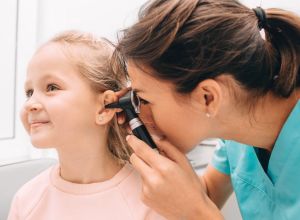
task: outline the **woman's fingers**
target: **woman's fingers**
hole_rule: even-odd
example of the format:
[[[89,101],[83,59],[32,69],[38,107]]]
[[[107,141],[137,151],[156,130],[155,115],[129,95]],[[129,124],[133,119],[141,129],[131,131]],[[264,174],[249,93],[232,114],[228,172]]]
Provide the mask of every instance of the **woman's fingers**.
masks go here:
[[[133,135],[128,135],[126,138],[126,139],[128,143],[132,148],[133,149],[135,154],[152,168],[157,168],[158,165],[162,165],[164,164],[166,159],[168,159],[160,155],[144,142]]]
[[[131,90],[131,87],[126,87],[128,88],[125,88],[119,91],[115,92],[115,93],[117,96],[119,98],[123,96],[129,91]]]
[[[144,162],[146,161],[144,161],[140,158],[134,153],[130,156],[130,161],[131,163],[139,173],[143,173],[142,177],[145,176],[151,175],[150,174],[152,170],[150,166],[149,168],[149,165]]]
[[[185,155],[169,142],[166,140],[156,140],[154,139],[158,147],[160,152],[162,152],[162,156],[156,152],[149,146],[144,142],[133,135],[128,135],[126,139],[128,143],[132,148],[137,156],[140,158],[151,167],[157,170],[164,170],[169,169],[169,166],[177,164],[178,165],[185,169],[191,169],[190,164],[188,160]]]
[[[158,141],[157,144],[167,157],[165,157],[157,153],[146,144],[133,135],[129,135],[126,139],[129,145],[133,148],[134,152],[131,156],[130,160],[135,169],[139,172],[143,181],[142,194],[142,199],[146,205],[153,208],[159,213],[169,219],[190,219],[191,213],[194,214],[194,210],[196,210],[204,204],[203,210],[207,210],[209,207],[205,204],[208,199],[202,188],[201,182],[190,166],[184,154],[183,154],[174,146],[167,141]],[[218,212],[218,210],[214,208],[211,212]]]
[[[118,112],[116,113],[117,117],[118,124],[120,124],[120,125],[125,123],[126,121],[126,117],[124,113],[122,112]]]
[[[163,152],[164,156],[165,156],[176,163],[182,167],[190,166],[190,164],[186,156],[179,150],[167,140],[165,139],[160,140],[156,140],[154,139],[156,144],[160,151],[161,152]]]
[[[165,155],[170,159],[176,162],[181,160],[183,157],[183,153],[179,151],[179,150],[168,141],[164,139],[162,140],[156,140],[154,139],[156,144],[160,151],[164,152]]]

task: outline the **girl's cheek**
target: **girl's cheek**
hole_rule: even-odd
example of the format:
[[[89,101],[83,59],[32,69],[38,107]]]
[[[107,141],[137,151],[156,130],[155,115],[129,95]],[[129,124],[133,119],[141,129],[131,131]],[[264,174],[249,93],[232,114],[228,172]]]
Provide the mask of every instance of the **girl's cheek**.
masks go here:
[[[26,131],[29,133],[30,129],[30,127],[28,123],[27,114],[24,108],[22,108],[20,112],[20,118],[23,125]]]

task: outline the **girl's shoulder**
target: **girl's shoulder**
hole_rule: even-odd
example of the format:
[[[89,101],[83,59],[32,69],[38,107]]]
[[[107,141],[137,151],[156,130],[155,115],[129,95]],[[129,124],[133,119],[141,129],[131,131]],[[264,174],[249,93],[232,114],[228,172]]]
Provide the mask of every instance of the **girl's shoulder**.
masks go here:
[[[142,179],[139,173],[135,170],[131,164],[127,163],[123,169],[128,173],[127,177],[122,180],[118,186],[122,195],[123,199],[125,200],[128,207],[131,212],[135,217],[135,219],[146,219],[165,220],[165,218],[161,216],[153,210],[146,206],[141,199],[143,185],[142,184]]]
[[[18,208],[19,216],[27,216],[35,206],[51,184],[50,183],[50,175],[51,171],[56,165],[50,167],[43,171],[32,179],[30,180],[26,183],[17,191],[15,195],[11,206],[13,207],[17,207]]]
[[[50,175],[51,171],[58,165],[54,165],[50,167],[43,171],[39,174],[30,180],[21,187],[16,194],[17,195],[21,196],[25,196],[27,195],[32,196],[33,192],[35,194],[40,190],[41,190],[50,184]]]
[[[120,183],[119,184],[119,188],[127,194],[138,193],[140,190],[142,186],[141,178],[140,174],[136,171],[130,163],[126,163],[122,169],[119,174],[122,172],[123,176],[123,177]]]

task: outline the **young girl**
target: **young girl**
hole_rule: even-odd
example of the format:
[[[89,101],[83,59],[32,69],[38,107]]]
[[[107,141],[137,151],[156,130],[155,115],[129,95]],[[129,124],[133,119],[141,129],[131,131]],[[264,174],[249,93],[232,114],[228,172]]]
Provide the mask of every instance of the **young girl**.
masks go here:
[[[141,189],[140,177],[127,162],[130,154],[130,149],[124,141],[125,129],[118,127],[115,116],[116,110],[104,109],[104,105],[118,100],[114,92],[120,90],[126,82],[119,72],[117,63],[113,64],[109,61],[115,49],[107,40],[94,38],[90,33],[72,32],[65,32],[54,38],[38,49],[29,64],[25,88],[27,99],[21,112],[22,123],[30,136],[33,145],[40,148],[54,147],[58,152],[59,164],[45,171],[23,186],[17,193],[13,201],[8,219],[13,220],[21,219],[32,220],[64,220],[103,219],[107,220],[128,219],[163,219],[144,205],[140,199]]]

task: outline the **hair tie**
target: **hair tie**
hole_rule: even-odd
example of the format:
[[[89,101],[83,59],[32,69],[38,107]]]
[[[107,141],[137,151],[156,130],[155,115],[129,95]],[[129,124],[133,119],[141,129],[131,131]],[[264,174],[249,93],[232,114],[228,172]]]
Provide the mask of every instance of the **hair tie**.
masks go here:
[[[265,9],[260,8],[262,7],[257,7],[253,9],[251,10],[253,10],[255,14],[258,19],[258,26],[259,30],[260,30],[266,27],[267,21],[266,14],[264,10]]]

